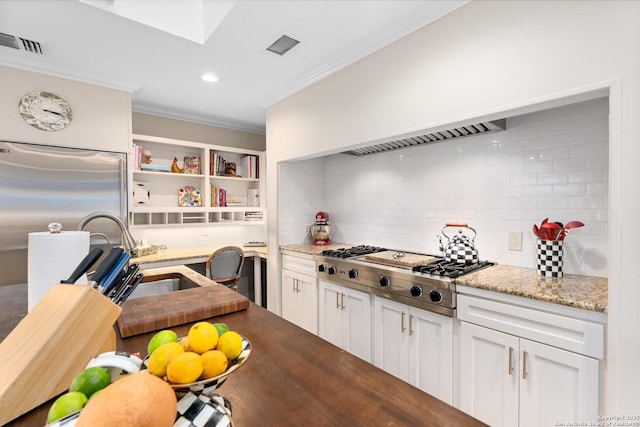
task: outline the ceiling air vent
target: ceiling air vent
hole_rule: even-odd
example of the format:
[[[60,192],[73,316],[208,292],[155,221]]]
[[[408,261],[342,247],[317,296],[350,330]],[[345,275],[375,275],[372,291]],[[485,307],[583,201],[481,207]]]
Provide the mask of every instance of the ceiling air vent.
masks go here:
[[[281,56],[287,52],[301,42],[285,35],[283,35],[268,47],[267,46],[266,50],[272,52]]]
[[[44,52],[42,44],[36,41],[31,40],[3,33],[0,33],[0,46],[4,46],[15,49],[37,54],[44,55]]]
[[[406,138],[347,151],[344,153],[360,156],[382,152],[418,145],[433,143],[474,135],[506,130],[506,118],[492,121],[454,128],[438,132]]]

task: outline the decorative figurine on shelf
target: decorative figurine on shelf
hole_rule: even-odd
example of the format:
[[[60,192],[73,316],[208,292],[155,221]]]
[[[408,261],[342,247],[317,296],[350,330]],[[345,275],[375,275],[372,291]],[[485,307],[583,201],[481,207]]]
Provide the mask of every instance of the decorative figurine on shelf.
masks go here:
[[[228,176],[236,176],[236,163],[230,162],[225,162],[225,175]]]
[[[174,173],[183,173],[183,170],[180,168],[179,167],[177,163],[177,159],[178,158],[174,157],[173,162],[171,167],[171,171]]]
[[[179,196],[178,205],[181,207],[197,207],[201,206],[201,197],[200,190],[195,189],[193,186],[185,186],[184,188],[180,188],[179,192]]]
[[[142,163],[147,164],[151,164],[152,162],[151,158],[152,156],[151,152],[147,149],[144,149],[142,152],[143,160],[142,158]]]

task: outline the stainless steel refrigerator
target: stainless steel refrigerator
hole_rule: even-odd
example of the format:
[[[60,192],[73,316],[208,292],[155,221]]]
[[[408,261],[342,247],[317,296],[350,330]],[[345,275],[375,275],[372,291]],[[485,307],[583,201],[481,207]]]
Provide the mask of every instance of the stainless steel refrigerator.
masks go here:
[[[0,141],[0,285],[27,283],[27,256],[28,236],[30,232],[48,231],[48,223],[59,222],[67,232],[76,229],[81,218],[93,212],[109,212],[126,220],[126,154],[4,141]],[[94,220],[84,229],[92,233],[92,246],[111,246],[120,243],[120,232],[113,222]]]

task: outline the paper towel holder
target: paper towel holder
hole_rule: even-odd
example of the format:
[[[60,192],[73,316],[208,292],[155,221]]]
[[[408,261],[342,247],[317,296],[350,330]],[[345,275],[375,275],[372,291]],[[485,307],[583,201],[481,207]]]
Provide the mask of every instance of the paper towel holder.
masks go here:
[[[54,234],[60,233],[62,229],[62,224],[60,223],[54,222],[49,224],[48,223],[48,228],[51,233]]]

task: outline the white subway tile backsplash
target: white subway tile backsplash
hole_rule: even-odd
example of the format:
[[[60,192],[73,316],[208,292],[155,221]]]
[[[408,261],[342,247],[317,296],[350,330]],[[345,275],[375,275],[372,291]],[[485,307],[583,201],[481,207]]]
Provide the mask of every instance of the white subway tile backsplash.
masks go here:
[[[311,224],[318,210],[329,212],[333,240],[351,244],[372,244],[397,249],[438,253],[437,237],[446,222],[466,222],[478,232],[476,242],[481,258],[507,264],[534,268],[536,239],[531,232],[532,225],[548,217],[554,221],[582,220],[587,226],[572,231],[565,242],[565,272],[607,276],[608,241],[608,100],[599,99],[565,107],[509,118],[506,131],[360,157],[342,154],[300,162],[282,164],[280,174],[280,240],[283,244],[296,243],[304,224]],[[507,249],[508,231],[521,231],[523,235],[523,252],[514,252]],[[290,209],[296,215],[284,215]]]

